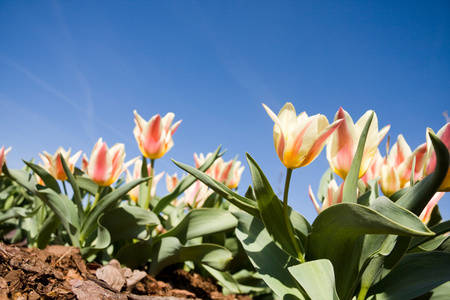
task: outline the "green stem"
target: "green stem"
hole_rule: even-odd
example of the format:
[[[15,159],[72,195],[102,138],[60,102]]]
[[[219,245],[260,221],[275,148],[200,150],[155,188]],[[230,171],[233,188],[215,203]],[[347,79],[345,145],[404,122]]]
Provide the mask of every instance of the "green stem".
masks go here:
[[[65,181],[62,181],[65,194],[66,194],[66,197],[68,195],[66,186]]]
[[[367,293],[369,289],[368,287],[364,286],[362,286],[360,290],[358,295],[357,300],[364,300],[366,297]]]
[[[283,203],[284,219],[286,227],[288,231],[288,234],[294,247],[297,254],[298,258],[302,263],[305,262],[303,255],[300,250],[299,246],[295,237],[292,225],[290,221],[289,215],[288,204],[288,195],[290,182],[293,169],[288,168],[287,170],[286,177],[284,193],[283,198]]]
[[[150,175],[149,173],[150,178],[148,182],[147,196],[144,208],[147,209],[149,209],[152,196],[151,198],[151,195],[152,183],[154,172],[154,164],[155,160],[154,159],[150,159],[151,169]]]
[[[94,208],[99,200],[103,187],[99,186],[97,190],[97,192],[95,197],[94,202],[91,208],[91,210]]]

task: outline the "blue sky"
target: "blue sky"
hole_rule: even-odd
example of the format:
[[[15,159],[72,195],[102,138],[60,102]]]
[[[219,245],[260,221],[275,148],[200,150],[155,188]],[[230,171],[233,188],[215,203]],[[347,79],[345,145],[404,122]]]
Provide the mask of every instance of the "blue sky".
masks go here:
[[[132,132],[134,125],[133,109],[146,119],[156,114],[175,113],[175,120],[183,120],[174,137],[174,146],[165,157],[156,162],[156,171],[182,174],[169,158],[193,165],[193,153],[211,152],[221,145],[227,149],[226,160],[239,156],[246,167],[245,152],[250,153],[265,172],[277,192],[282,190],[285,171],[274,150],[272,135],[273,123],[262,107],[263,102],[277,113],[286,102],[292,102],[299,113],[305,111],[310,115],[322,113],[331,121],[341,105],[356,120],[366,111],[372,109],[377,113],[380,127],[391,124],[389,135],[394,142],[401,133],[413,149],[425,141],[426,128],[440,129],[446,122],[442,114],[450,108],[450,1],[123,1],[16,1],[2,0],[0,4],[0,144],[14,147],[7,157],[10,168],[22,168],[21,159],[40,161],[38,154],[45,151],[52,153],[60,146],[89,153],[100,136],[110,145],[124,142],[128,160],[140,154]],[[290,194],[290,204],[312,221],[316,214],[307,192],[308,184],[316,190],[321,175],[328,167],[324,151],[311,165],[294,171]],[[440,204],[444,217],[450,217],[450,200],[447,194]],[[247,166],[240,184],[242,194],[251,181]],[[381,153],[385,154],[386,138],[380,145]],[[165,193],[165,186],[160,185],[159,194]]]

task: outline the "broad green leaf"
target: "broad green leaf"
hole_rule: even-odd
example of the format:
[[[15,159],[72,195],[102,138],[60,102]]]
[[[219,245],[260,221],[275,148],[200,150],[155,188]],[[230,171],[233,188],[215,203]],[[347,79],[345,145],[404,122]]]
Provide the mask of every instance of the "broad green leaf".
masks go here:
[[[135,269],[147,262],[150,258],[152,254],[152,243],[149,239],[148,241],[141,241],[123,246],[119,251],[115,257],[119,261],[123,264],[130,268]]]
[[[98,189],[98,185],[94,182],[88,177],[83,175],[77,175],[75,177],[78,187],[84,190],[90,194],[93,195],[95,195]]]
[[[170,202],[174,200],[186,190],[190,186],[198,179],[192,176],[187,176],[180,181],[171,193],[162,198],[156,205],[153,210],[157,214],[161,212]],[[198,171],[203,172],[209,169],[209,168],[214,162],[218,158],[222,156],[225,153],[223,152],[220,153],[221,147],[220,145],[211,156],[199,167]],[[178,164],[175,162],[174,160],[175,164]]]
[[[268,293],[268,286],[253,286],[245,284],[240,283],[236,278],[227,271],[223,272],[217,270],[206,265],[202,265],[219,283],[221,285],[229,292],[235,294],[240,294],[263,293]]]
[[[430,230],[436,234],[436,236],[437,236],[450,232],[450,219],[446,221],[438,224],[430,228]],[[434,239],[431,237],[414,237],[411,242],[410,249],[412,249],[424,243],[425,243],[431,239]]]
[[[259,218],[260,217],[256,202],[255,201],[241,196],[233,191],[223,184],[215,180],[209,176],[197,169],[187,165],[177,162],[173,160],[175,164],[201,181],[212,189],[217,193],[234,205],[250,214]]]
[[[343,202],[357,203],[357,188],[360,170],[362,160],[364,152],[364,148],[369,130],[374,114],[374,112],[372,112],[360,136],[357,149],[354,155],[352,163],[348,174],[344,182],[342,203]]]
[[[34,176],[28,172],[23,170],[8,169],[6,165],[7,164],[3,164],[2,169],[3,173],[9,177],[11,179],[16,182],[21,186],[25,188],[30,192],[33,194],[37,194],[36,185],[36,181]]]
[[[231,253],[224,247],[212,244],[204,244],[188,246],[183,246],[177,238],[173,237],[167,237],[162,239],[156,244],[154,246],[152,252],[152,261],[149,272],[152,275],[156,275],[165,267],[179,262],[190,261],[201,263],[221,271],[224,271],[232,258]]]
[[[335,280],[333,266],[329,260],[322,259],[308,262],[288,268],[289,271],[297,281],[305,290],[311,300],[324,300],[322,299],[338,300],[339,298],[337,295],[335,287]]]
[[[380,197],[375,202],[372,208],[352,203],[343,203],[334,205],[321,212],[312,225],[312,230],[308,240],[309,241],[307,255],[308,260],[323,259],[329,259],[333,264],[336,276],[336,286],[338,294],[341,299],[348,299],[352,294],[355,287],[353,284],[357,278],[359,273],[359,265],[363,242],[361,238],[363,234],[389,234],[415,236],[429,236],[434,234],[414,215],[407,210],[400,207],[385,197]]]
[[[450,253],[440,252],[425,252],[405,255],[395,269],[384,278],[369,291],[369,295],[376,294],[376,300],[401,299],[412,299],[426,293],[431,290],[445,283],[450,280]]]
[[[61,194],[61,191],[57,181],[56,180],[53,176],[40,166],[32,163],[30,162],[24,161],[24,163],[38,175],[44,182],[46,187],[50,188],[56,192],[56,193]]]
[[[406,193],[396,202],[399,205],[408,209],[417,215],[421,213],[429,201],[434,195],[445,178],[450,164],[450,155],[444,143],[437,137],[433,133],[429,133],[429,135],[436,153],[436,168],[434,172],[427,176],[413,187],[408,189]]]
[[[31,216],[35,213],[34,212],[30,210],[23,207],[13,207],[3,211],[0,211],[0,223],[4,222],[10,219],[19,218],[26,218]]]
[[[298,238],[293,233],[293,227],[290,221],[286,223],[284,214],[283,205],[274,192],[268,180],[260,168],[251,156],[247,152],[247,161],[249,165],[251,173],[253,184],[254,193],[257,200],[259,211],[264,224],[267,231],[277,245],[287,253],[293,257],[298,259],[301,255],[303,259],[304,250],[303,247]],[[292,234],[292,240],[289,233],[290,231]]]
[[[74,176],[70,170],[62,154],[60,154],[60,157],[63,168],[65,173],[67,177],[67,181],[71,184],[73,192],[73,197],[78,210],[78,216],[80,220],[84,217],[84,211],[82,203],[82,198],[76,181]]]
[[[261,220],[243,212],[235,212],[234,214],[237,218],[239,222],[236,232],[236,235],[241,242],[250,260],[255,268],[269,287],[282,299],[308,299],[302,291],[301,287],[291,275],[287,268],[294,265],[298,264],[298,262],[277,246],[265,229]]]
[[[58,194],[52,189],[45,187],[40,187],[37,195],[58,217],[61,223],[67,231],[71,239],[73,246],[79,247],[79,230],[80,226],[76,208],[73,202],[68,199],[66,195],[62,194]]]
[[[140,183],[139,189],[138,204],[139,206],[144,208],[148,195],[148,187],[150,182],[149,180],[145,182],[141,184]],[[148,172],[147,158],[143,155],[142,157],[141,174],[141,178],[145,178],[151,176]]]
[[[132,239],[147,239],[151,230],[159,224],[161,224],[157,216],[153,212],[137,207],[125,205],[125,206],[118,207],[108,211],[99,217],[98,223],[107,229],[111,237],[111,242],[127,238]]]
[[[198,208],[190,211],[178,225],[165,233],[160,235],[155,238],[155,243],[159,240],[168,237],[177,237],[181,243],[185,243],[188,240],[193,238],[233,229],[237,226],[237,219],[229,212],[221,209],[203,208]]]
[[[116,206],[119,201],[132,189],[136,186],[149,179],[147,178],[141,178],[130,182],[122,186],[108,194],[104,197],[99,200],[97,205],[86,215],[82,223],[81,232],[80,236],[83,241],[97,226],[97,221],[100,215],[112,208]]]
[[[58,217],[55,213],[51,212],[47,217],[39,231],[37,238],[37,245],[39,249],[43,249],[47,247],[51,239],[51,235],[55,232],[61,223]]]

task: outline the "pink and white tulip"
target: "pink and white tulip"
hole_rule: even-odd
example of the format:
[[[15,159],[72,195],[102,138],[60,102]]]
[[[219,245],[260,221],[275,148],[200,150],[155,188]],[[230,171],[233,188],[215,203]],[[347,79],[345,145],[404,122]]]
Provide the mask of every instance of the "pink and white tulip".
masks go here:
[[[336,182],[333,178],[328,184],[327,189],[327,194],[323,200],[322,205],[319,204],[317,200],[316,200],[313,192],[312,191],[311,186],[309,186],[309,195],[314,205],[317,212],[318,213],[322,212],[322,211],[331,206],[342,202],[343,188],[343,182],[339,187]]]
[[[409,186],[411,179],[411,175],[413,176],[413,180],[416,181],[420,179],[422,175],[422,171],[425,163],[427,149],[425,143],[417,147],[413,153],[402,135],[399,135],[396,142],[389,152],[381,169],[381,178],[380,183],[381,189],[386,196],[389,196],[401,189]],[[414,170],[412,170],[414,161],[415,161],[415,165]]]
[[[86,172],[93,181],[100,186],[108,186],[115,182],[124,170],[138,158],[136,158],[124,164],[125,154],[125,146],[121,143],[115,144],[110,150],[101,137],[94,146],[86,170]]]
[[[426,165],[424,169],[424,177],[434,172],[436,165],[436,155],[434,150],[430,139],[427,133],[427,158]],[[445,145],[450,153],[450,123],[448,123],[440,129],[436,135]],[[449,169],[445,178],[443,182],[439,188],[439,191],[450,192],[450,169]],[[426,133],[430,132],[434,133],[432,129],[428,128]]]
[[[166,175],[166,187],[169,193],[173,191],[174,189],[178,184],[179,180],[176,172],[171,176],[167,174]]]
[[[162,119],[159,114],[152,117],[149,121],[145,121],[135,110],[134,113],[136,126],[133,131],[141,153],[146,157],[152,159],[156,159],[160,158],[171,149],[173,145],[173,141],[172,137],[181,122],[181,120],[172,125],[173,120],[175,115],[169,111]]]
[[[422,212],[419,217],[422,221],[423,223],[427,224],[430,220],[432,211],[439,201],[443,196],[446,193],[444,192],[437,192],[430,200],[427,205]]]
[[[11,148],[10,146],[9,148],[5,150],[5,148],[3,145],[0,149],[0,175],[2,174],[2,170],[1,169],[4,163],[6,163],[6,155],[10,152]]]
[[[343,120],[343,122],[331,137],[327,145],[327,158],[332,169],[335,173],[345,180],[347,176],[354,158],[358,145],[361,134],[372,112],[373,111],[368,111],[354,124],[350,115],[341,107],[335,116],[335,120]],[[379,131],[378,128],[378,122],[376,114],[374,114],[367,137],[363,153],[359,175],[359,179],[365,174],[371,163],[376,153],[379,144],[387,133],[391,125],[386,126]]]
[[[294,106],[290,103],[286,103],[277,115],[269,108],[263,104],[266,111],[271,118],[275,123],[273,129],[273,133],[274,145],[278,156],[282,163],[289,169],[293,169],[305,166],[309,164],[319,155],[326,143],[329,136],[341,125],[342,119],[330,124],[325,116],[318,114],[309,117],[304,111],[297,116]]]
[[[239,184],[242,174],[245,168],[244,166],[241,166],[241,162],[237,160],[231,160],[226,162],[220,157],[218,157],[211,166],[205,173],[210,176],[214,179],[224,184],[231,189],[237,188]],[[194,157],[196,168],[199,168],[213,153],[208,153],[205,157],[202,152],[198,156],[195,152]]]
[[[79,151],[70,158],[71,151],[70,147],[68,151],[66,151],[60,146],[53,156],[45,151],[44,150],[44,155],[40,154],[39,155],[43,161],[44,167],[54,178],[64,181],[67,180],[67,176],[63,168],[61,160],[60,155],[61,154],[73,174],[74,170],[76,161],[78,160],[82,152],[81,150]]]
[[[381,175],[381,169],[384,163],[385,159],[381,155],[379,149],[377,149],[376,153],[369,167],[363,177],[361,177],[361,180],[367,185],[369,180],[377,179],[378,180]]]
[[[126,183],[128,183],[134,180],[141,178],[142,159],[137,159],[134,163],[134,167],[132,173],[128,171],[128,168],[126,171],[126,180],[125,178]],[[164,172],[162,172],[153,177],[152,182],[151,193],[151,197],[155,197],[157,184],[163,176]],[[136,203],[138,203],[139,195],[139,185],[129,191],[128,193],[131,199]],[[150,165],[147,166],[148,174],[152,174],[151,172],[152,170]]]

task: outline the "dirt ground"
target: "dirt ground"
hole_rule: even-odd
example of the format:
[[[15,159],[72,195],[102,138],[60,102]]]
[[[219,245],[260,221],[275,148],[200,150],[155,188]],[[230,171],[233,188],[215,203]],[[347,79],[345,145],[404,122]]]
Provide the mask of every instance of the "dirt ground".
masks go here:
[[[17,300],[58,299],[78,299],[82,300],[109,299],[134,299],[138,300],[157,299],[213,299],[228,300],[235,299],[246,300],[251,298],[244,295],[230,295],[224,296],[220,291],[220,287],[210,279],[181,270],[176,270],[163,273],[156,279],[141,271],[120,267],[120,263],[114,260],[105,266],[93,263],[87,263],[82,259],[78,248],[61,246],[50,246],[43,250],[33,248],[31,249],[7,245],[0,243],[0,300],[12,299]]]

